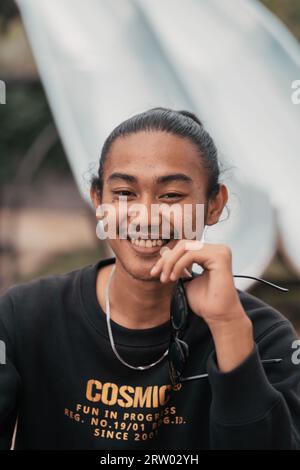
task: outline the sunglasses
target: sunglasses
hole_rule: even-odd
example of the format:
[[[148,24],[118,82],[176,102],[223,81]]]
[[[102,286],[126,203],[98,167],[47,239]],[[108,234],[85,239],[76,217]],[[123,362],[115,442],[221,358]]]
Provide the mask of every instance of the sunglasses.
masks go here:
[[[186,298],[183,279],[179,278],[171,300],[171,332],[168,353],[168,365],[171,384],[174,386],[181,382],[182,382],[209,377],[207,373],[202,374],[189,377],[183,377],[183,372],[189,356],[189,348],[187,343],[182,339],[187,322],[188,310],[188,306]],[[234,275],[232,277],[253,279],[284,292],[288,292],[288,289],[277,285],[263,279],[252,276],[244,275]],[[260,362],[264,363],[278,363],[282,361],[281,357],[274,359],[265,359]]]
[[[176,385],[180,382],[189,354],[189,348],[187,343],[181,339],[186,325],[186,321],[188,313],[188,309],[183,282],[181,278],[178,281],[176,289],[172,297],[171,304],[171,333],[168,354],[169,375],[172,385]]]

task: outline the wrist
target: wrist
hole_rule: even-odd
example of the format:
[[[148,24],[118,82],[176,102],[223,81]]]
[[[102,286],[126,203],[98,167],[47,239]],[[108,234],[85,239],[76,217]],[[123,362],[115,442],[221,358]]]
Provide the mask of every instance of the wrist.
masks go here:
[[[237,318],[211,324],[209,325],[214,341],[219,370],[223,372],[228,372],[232,370],[242,363],[251,353],[254,347],[253,328],[252,322],[244,312]]]
[[[233,336],[241,332],[246,333],[244,334],[251,333],[252,335],[253,326],[251,321],[245,312],[242,307],[233,314],[231,316],[219,318],[218,320],[215,319],[207,321],[210,330],[214,338],[226,336]]]

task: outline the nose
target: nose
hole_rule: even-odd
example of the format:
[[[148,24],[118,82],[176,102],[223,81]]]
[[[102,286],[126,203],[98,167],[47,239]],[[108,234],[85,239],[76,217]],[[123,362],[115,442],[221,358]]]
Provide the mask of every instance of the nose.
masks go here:
[[[160,225],[160,221],[159,204],[155,200],[151,194],[147,192],[134,204],[130,205],[128,210],[129,222],[131,224],[131,229],[138,231],[138,232],[142,238],[159,238]]]
[[[158,205],[153,198],[152,195],[147,193],[142,198],[140,201],[141,207],[139,214],[138,221],[139,221],[138,228],[142,236],[144,236],[147,238],[154,238],[158,238],[159,234],[159,227],[160,223]]]

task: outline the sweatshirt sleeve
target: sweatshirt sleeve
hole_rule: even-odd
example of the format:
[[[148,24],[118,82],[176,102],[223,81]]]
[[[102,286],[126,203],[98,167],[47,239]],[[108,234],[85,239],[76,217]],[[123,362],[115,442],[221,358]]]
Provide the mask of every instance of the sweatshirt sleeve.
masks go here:
[[[0,372],[0,450],[11,449],[12,438],[17,417],[18,408],[17,403],[18,392],[21,381],[19,374],[16,367],[15,358],[14,337],[15,331],[13,327],[13,308],[11,299],[8,292],[0,296],[0,333],[1,349]]]
[[[292,326],[288,321],[284,320],[270,326],[259,338],[255,338],[255,346],[252,352],[245,361],[232,371],[225,373],[219,372],[215,352],[210,355],[207,365],[212,394],[212,402],[210,412],[210,440],[212,449],[300,449],[300,372],[299,355],[294,348],[300,343]],[[283,359],[280,363],[261,363],[265,359]]]

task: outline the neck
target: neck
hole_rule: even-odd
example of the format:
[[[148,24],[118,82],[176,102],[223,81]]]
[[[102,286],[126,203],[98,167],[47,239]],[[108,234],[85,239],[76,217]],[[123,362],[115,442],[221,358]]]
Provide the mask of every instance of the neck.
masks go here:
[[[135,279],[126,272],[120,262],[116,261],[115,271],[112,276],[109,292],[110,310],[112,319],[119,324],[127,328],[134,329],[143,329],[155,327],[167,322],[170,318],[170,307],[173,284],[162,284],[159,280],[147,281]]]

